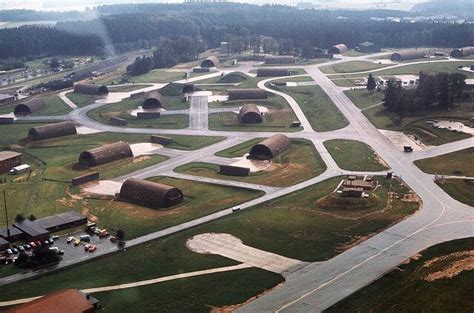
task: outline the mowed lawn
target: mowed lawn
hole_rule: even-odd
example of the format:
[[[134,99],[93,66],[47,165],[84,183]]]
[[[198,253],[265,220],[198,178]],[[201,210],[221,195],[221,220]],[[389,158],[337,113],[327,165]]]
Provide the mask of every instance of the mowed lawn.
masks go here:
[[[474,246],[474,238],[468,238],[448,242],[436,245],[425,250],[408,262],[402,264],[374,282],[349,296],[325,311],[329,313],[350,312],[385,312],[389,313],[408,312],[471,312],[474,305],[473,288],[474,270],[460,270],[469,264],[469,253]],[[442,274],[455,273],[452,277],[447,277]],[[437,275],[438,279],[433,280]],[[459,264],[456,269],[455,264]]]
[[[290,186],[312,178],[320,174],[326,170],[326,166],[311,142],[306,140],[297,139],[293,139],[291,148],[274,158],[272,169],[253,173],[246,177],[231,176],[219,174],[219,165],[200,162],[190,163],[179,167],[175,169],[176,172],[221,179],[227,179],[271,186]],[[244,142],[244,146],[249,145]],[[240,156],[249,151],[247,150]],[[234,149],[240,150],[239,147]]]
[[[73,103],[79,107],[83,107],[87,105],[93,104],[96,100],[107,97],[105,96],[92,95],[77,93],[74,92],[70,92],[66,94],[66,97],[72,101]]]
[[[474,179],[458,179],[452,178],[454,179],[445,179],[441,182],[436,183],[447,193],[452,197],[457,200],[461,202],[474,207]]]
[[[350,61],[342,63],[320,67],[321,71],[326,74],[343,73],[350,73],[366,71],[383,68],[391,65],[389,64],[380,64],[372,62],[366,61]]]
[[[8,300],[41,295],[68,288],[82,289],[127,283],[195,271],[234,265],[239,263],[221,256],[206,254],[197,254],[186,248],[186,241],[193,236],[206,231],[204,225],[197,228],[184,231],[178,234],[126,249],[126,251],[99,259],[65,270],[31,280],[12,284],[5,288],[0,295],[0,300]],[[131,306],[138,312],[153,310],[179,312],[208,312],[211,306],[221,306],[241,303],[283,281],[280,275],[253,268],[231,272],[213,274],[178,280],[143,287],[93,294],[100,300],[104,311],[109,312],[128,312]]]
[[[384,97],[384,92],[377,92],[370,93],[365,89],[359,89],[357,90],[348,90],[344,92],[349,98],[358,108],[363,109],[373,106],[380,105],[382,104]]]
[[[385,164],[370,146],[362,142],[352,140],[337,139],[324,142],[324,145],[340,168],[345,170],[362,171],[381,171],[389,169]]]
[[[442,155],[430,158],[423,159],[415,161],[415,163],[419,168],[425,172],[430,174],[463,176],[474,177],[474,148],[470,148],[462,150]]]
[[[321,88],[320,86],[315,85],[311,86],[283,87],[274,87],[274,89],[285,93],[291,96],[298,104],[309,121],[314,130],[320,132],[330,131],[342,128],[347,126],[348,122],[343,115],[328,96]]]
[[[32,115],[49,116],[65,115],[69,113],[69,112],[73,110],[66,104],[56,95],[52,95],[44,97],[43,96],[43,100],[45,104],[44,108],[36,112],[33,112]]]

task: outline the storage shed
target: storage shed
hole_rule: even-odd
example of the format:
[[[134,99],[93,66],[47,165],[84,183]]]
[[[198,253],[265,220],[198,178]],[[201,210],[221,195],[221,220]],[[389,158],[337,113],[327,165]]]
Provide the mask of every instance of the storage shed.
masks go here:
[[[257,77],[273,77],[288,76],[291,74],[290,73],[289,69],[281,68],[259,68],[257,71]]]
[[[158,183],[132,178],[125,181],[122,186],[120,192],[120,198],[133,203],[144,206],[157,209],[158,208],[164,208],[176,205],[182,202],[184,198],[182,192],[177,188],[159,183]]]
[[[391,56],[391,61],[398,62],[409,60],[424,58],[427,54],[427,50],[418,50],[412,49],[414,50],[407,50],[399,52],[393,53]]]
[[[34,112],[41,110],[44,106],[44,101],[40,98],[35,98],[19,104],[15,106],[14,113],[14,115],[19,116],[29,115],[33,113]]]
[[[0,151],[0,174],[7,173],[14,167],[18,166],[22,164],[22,155],[23,154],[12,151]]]
[[[155,90],[156,91],[152,91],[147,95],[145,100],[143,104],[143,109],[152,109],[161,108],[163,104],[162,98],[160,93],[159,92]]]
[[[31,140],[36,141],[54,138],[72,135],[78,134],[76,128],[73,122],[67,121],[62,122],[33,127],[29,129],[28,134],[28,138]]]
[[[109,93],[108,89],[105,85],[87,84],[76,84],[74,87],[74,92],[76,93],[94,95],[105,95]]]
[[[25,220],[21,222],[14,222],[13,226],[23,232],[26,236],[27,240],[35,241],[38,240],[45,240],[49,238],[50,232],[36,224],[35,222],[27,220]]]
[[[38,219],[34,221],[36,225],[51,232],[59,231],[65,229],[78,226],[83,225],[87,223],[87,217],[77,212],[73,211],[68,211],[70,212],[61,213],[54,215]]]
[[[96,166],[104,164],[125,158],[133,157],[133,153],[128,143],[119,141],[115,143],[109,144],[96,148],[82,152],[79,157],[79,164],[83,166],[90,167]]]
[[[461,48],[455,49],[453,49],[450,54],[451,57],[454,58],[460,58],[474,54],[474,46],[470,46]]]
[[[270,56],[265,56],[264,62],[268,65],[287,64],[294,64],[295,62],[295,58],[292,56],[276,56],[268,55]]]
[[[241,107],[241,108],[239,112],[239,122],[244,124],[248,124],[259,123],[263,122],[262,114],[258,108],[255,104],[246,104]]]
[[[347,46],[344,44],[337,44],[328,49],[328,53],[331,54],[342,54],[348,50]]]
[[[219,59],[218,58],[214,56],[211,56],[202,61],[200,66],[203,68],[206,68],[217,67],[219,63]]]
[[[258,144],[254,145],[250,150],[248,158],[251,159],[267,160],[273,158],[279,154],[285,151],[291,147],[291,140],[284,135],[280,134],[276,134],[264,140]]]
[[[267,97],[267,93],[265,90],[257,88],[251,88],[247,89],[228,89],[227,92],[229,97],[228,100],[238,100],[257,99],[266,99]]]

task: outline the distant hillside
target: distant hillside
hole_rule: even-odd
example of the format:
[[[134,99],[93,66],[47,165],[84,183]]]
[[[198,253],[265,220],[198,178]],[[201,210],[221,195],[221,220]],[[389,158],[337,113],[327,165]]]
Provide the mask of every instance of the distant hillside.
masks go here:
[[[449,1],[445,0],[438,1],[434,1],[415,4],[411,11],[427,15],[434,15],[453,16],[457,16],[463,18],[474,18],[474,0],[453,0]]]

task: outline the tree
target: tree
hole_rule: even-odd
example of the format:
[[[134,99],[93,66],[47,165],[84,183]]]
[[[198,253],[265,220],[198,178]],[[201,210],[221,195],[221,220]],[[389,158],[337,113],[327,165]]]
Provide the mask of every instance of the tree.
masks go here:
[[[31,214],[28,219],[31,221],[33,221],[37,219],[35,215]]]
[[[369,74],[367,82],[367,89],[371,94],[376,88],[376,83],[374,77],[373,78],[372,74]]]
[[[387,108],[387,109],[391,111],[395,111],[396,108],[400,99],[401,87],[394,79],[389,79],[387,82],[386,86],[385,95],[383,101],[383,106]]]
[[[22,267],[30,261],[30,256],[26,253],[21,251],[18,257],[15,262],[15,265],[18,266]]]
[[[52,69],[56,69],[60,67],[60,63],[57,58],[52,58],[50,64],[50,68]]]
[[[301,52],[301,56],[306,59],[310,59],[314,57],[314,48],[311,42],[309,41],[305,41],[303,44],[303,46]]]
[[[123,241],[125,237],[125,231],[121,229],[118,229],[116,233],[116,236],[118,240]]]
[[[17,214],[15,217],[15,222],[20,223],[24,221],[25,219],[24,215],[22,214]]]

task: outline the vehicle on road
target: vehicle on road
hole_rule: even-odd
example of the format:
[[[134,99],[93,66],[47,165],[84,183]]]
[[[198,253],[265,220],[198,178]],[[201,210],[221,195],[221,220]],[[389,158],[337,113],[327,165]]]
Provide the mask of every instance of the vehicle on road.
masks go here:
[[[232,212],[240,211],[241,207],[240,209],[240,206],[236,206],[232,208]]]
[[[23,164],[12,168],[9,172],[10,175],[17,175],[28,171],[32,169],[31,168],[30,166],[26,164]]]

